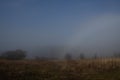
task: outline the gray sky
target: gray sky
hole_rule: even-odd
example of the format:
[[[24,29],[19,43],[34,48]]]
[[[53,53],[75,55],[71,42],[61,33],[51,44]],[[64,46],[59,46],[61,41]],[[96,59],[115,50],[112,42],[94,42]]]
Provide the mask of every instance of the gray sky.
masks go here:
[[[120,19],[120,1],[118,0],[0,0],[0,50],[12,50],[20,48],[21,49],[25,49],[30,50],[38,48],[38,50],[40,46],[62,45],[66,46],[64,51],[62,52],[68,52],[77,47],[80,47],[80,50],[84,52],[101,52],[99,51],[110,52],[119,51],[120,49]]]

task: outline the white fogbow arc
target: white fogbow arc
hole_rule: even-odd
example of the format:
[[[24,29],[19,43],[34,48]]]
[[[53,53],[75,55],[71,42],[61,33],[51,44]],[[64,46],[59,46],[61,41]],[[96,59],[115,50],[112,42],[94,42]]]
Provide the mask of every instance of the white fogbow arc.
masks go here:
[[[119,29],[120,31],[120,15],[116,14],[106,14],[98,16],[97,16],[90,18],[92,19],[87,20],[87,22],[81,23],[83,24],[79,26],[81,27],[75,30],[77,31],[72,35],[70,39],[69,38],[67,43],[66,41],[66,46],[63,52],[63,56],[66,53],[71,51],[72,50],[73,50],[79,46],[82,49],[80,50],[86,51],[84,50],[93,51],[94,48],[96,51],[100,49],[104,48],[105,50],[113,48],[112,47],[112,45],[116,47],[117,43],[119,47],[120,45],[116,42],[120,40],[120,36],[119,33],[120,35]]]

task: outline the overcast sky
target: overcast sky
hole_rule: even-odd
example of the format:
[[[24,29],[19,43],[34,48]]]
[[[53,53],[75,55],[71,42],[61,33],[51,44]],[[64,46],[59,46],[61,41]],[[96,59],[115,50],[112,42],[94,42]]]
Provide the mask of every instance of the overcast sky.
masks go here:
[[[6,50],[22,48],[21,49],[28,47],[30,48],[39,46],[50,45],[64,45],[68,46],[66,51],[77,46],[79,46],[83,51],[86,50],[90,50],[97,49],[95,50],[104,49],[115,51],[120,50],[120,0],[0,0],[0,46],[1,50]]]

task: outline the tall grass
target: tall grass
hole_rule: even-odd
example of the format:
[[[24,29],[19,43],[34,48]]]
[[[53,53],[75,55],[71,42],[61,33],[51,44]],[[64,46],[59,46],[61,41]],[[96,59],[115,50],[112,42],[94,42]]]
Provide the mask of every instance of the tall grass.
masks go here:
[[[27,60],[11,61],[7,60],[0,60],[0,80],[120,80],[120,59],[86,59],[82,60],[55,60],[45,61]]]

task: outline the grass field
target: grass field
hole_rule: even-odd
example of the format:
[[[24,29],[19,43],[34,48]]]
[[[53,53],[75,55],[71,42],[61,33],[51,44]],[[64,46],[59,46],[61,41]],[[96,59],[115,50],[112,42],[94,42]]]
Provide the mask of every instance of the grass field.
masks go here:
[[[87,59],[83,60],[61,60],[47,61],[29,60],[12,61],[8,60],[0,60],[0,80],[120,80],[120,59]]]

